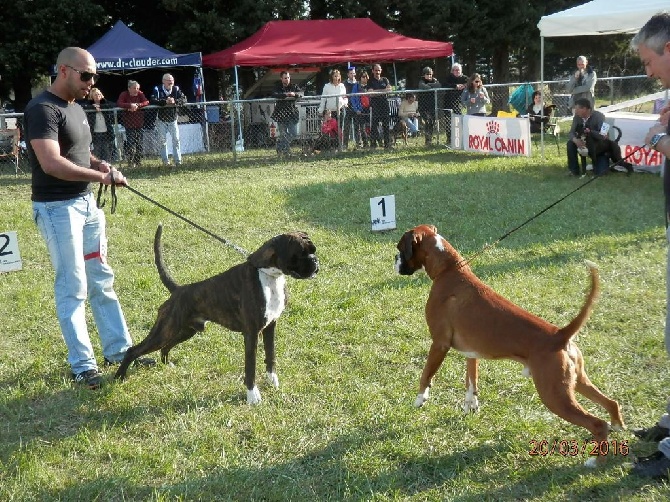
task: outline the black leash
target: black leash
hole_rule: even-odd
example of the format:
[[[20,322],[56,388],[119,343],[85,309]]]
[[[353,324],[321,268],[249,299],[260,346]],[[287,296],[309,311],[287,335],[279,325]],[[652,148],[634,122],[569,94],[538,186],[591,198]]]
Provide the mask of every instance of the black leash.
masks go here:
[[[225,245],[231,247],[244,256],[248,256],[249,252],[224,238],[217,235],[162,204],[128,185],[126,184],[121,185],[133,193],[157,206],[176,217],[182,220],[213,238],[219,241]],[[111,186],[111,192],[112,200],[111,213],[115,213],[117,200],[115,188],[116,184],[114,177],[112,175]],[[101,182],[98,192],[98,207],[103,208],[106,201],[101,199],[101,195],[103,192],[103,185]],[[106,185],[104,191],[106,194]]]
[[[503,235],[494,242],[487,245],[467,259],[463,259],[457,263],[457,268],[460,268],[468,264],[492,247],[496,245],[509,236],[564,200],[576,192],[580,190],[602,176],[597,174],[576,188],[531,217],[519,225]],[[647,145],[642,145],[633,150],[630,154],[608,167],[611,169],[625,161],[638,151]]]
[[[111,197],[112,201],[110,210],[111,214],[115,213],[118,201],[116,193],[116,182],[114,177],[112,174],[110,183],[111,189]],[[106,204],[106,197],[103,198],[103,192],[106,196],[108,186],[100,183],[97,196],[97,208],[103,208]]]

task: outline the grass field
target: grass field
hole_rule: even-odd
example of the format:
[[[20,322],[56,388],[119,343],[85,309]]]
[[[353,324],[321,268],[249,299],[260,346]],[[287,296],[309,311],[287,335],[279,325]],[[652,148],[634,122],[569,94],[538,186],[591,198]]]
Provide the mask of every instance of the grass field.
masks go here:
[[[278,391],[258,380],[263,402],[254,408],[245,404],[242,336],[210,323],[205,332],[172,349],[173,366],[131,371],[123,384],[112,381],[112,370],[105,371],[106,385],[97,392],[73,387],[53,303],[53,274],[45,246],[31,220],[29,176],[0,175],[0,232],[17,230],[23,262],[22,271],[1,274],[0,401],[0,500],[133,500],[352,501],[611,500],[658,501],[670,499],[670,485],[628,475],[633,454],[652,453],[656,445],[637,441],[629,431],[610,434],[617,451],[602,470],[585,469],[586,455],[529,455],[535,441],[588,441],[588,433],[552,415],[539,401],[531,381],[522,377],[520,364],[509,361],[481,362],[479,414],[462,415],[464,360],[460,354],[450,353],[435,379],[430,402],[418,410],[412,407],[430,340],[422,312],[431,282],[424,274],[402,277],[392,270],[396,243],[407,228],[430,222],[465,256],[470,256],[586,181],[567,177],[564,157],[550,144],[547,158],[501,158],[416,148],[295,163],[241,163],[234,169],[203,160],[170,171],[154,166],[127,173],[134,188],[250,251],[272,236],[288,230],[307,230],[317,247],[322,269],[314,281],[287,280],[291,300],[277,328]],[[471,265],[481,279],[521,306],[562,327],[579,311],[589,281],[585,258],[599,264],[603,291],[595,310],[578,339],[592,381],[621,404],[629,428],[652,425],[660,416],[668,396],[668,362],[663,343],[666,250],[661,183],[659,176],[614,174],[594,181],[478,257]],[[116,273],[116,287],[134,340],[142,340],[153,323],[158,306],[168,297],[153,265],[152,242],[157,223],[162,222],[165,260],[178,283],[209,277],[240,261],[241,255],[128,191],[120,190],[117,213],[107,214],[111,261]],[[395,194],[397,230],[370,232],[370,197]],[[585,408],[606,419],[605,411],[582,399]],[[99,342],[91,321],[91,335],[101,362]]]

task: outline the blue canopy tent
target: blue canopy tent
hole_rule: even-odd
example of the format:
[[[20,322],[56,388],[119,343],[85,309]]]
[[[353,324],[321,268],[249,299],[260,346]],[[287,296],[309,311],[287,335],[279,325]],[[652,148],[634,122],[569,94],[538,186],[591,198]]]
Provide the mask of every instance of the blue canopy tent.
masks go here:
[[[200,52],[187,54],[176,54],[149,41],[132,30],[121,21],[118,22],[102,37],[87,49],[93,55],[96,60],[98,71],[104,73],[128,73],[146,69],[163,68],[170,68],[188,66],[202,68],[202,56]]]

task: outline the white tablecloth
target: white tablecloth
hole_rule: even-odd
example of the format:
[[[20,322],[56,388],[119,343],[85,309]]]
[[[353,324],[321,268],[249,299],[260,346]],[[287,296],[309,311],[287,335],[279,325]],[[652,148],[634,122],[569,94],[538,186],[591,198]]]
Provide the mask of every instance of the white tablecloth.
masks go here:
[[[201,152],[205,151],[202,133],[202,126],[199,124],[181,123],[179,125],[180,145],[181,153],[185,154]],[[144,154],[160,155],[158,136],[156,129],[143,131],[143,138]],[[172,155],[172,142],[171,135],[167,134],[167,140],[168,154]]]

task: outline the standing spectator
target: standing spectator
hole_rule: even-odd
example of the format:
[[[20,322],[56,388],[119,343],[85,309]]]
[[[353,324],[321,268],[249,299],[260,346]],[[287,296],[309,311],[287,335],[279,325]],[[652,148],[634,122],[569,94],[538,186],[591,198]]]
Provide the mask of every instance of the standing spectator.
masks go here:
[[[178,116],[178,111],[177,107],[183,105],[187,102],[187,98],[175,83],[174,77],[171,74],[167,73],[162,76],[162,85],[155,87],[151,97],[151,104],[156,105],[160,107],[157,114],[156,126],[161,147],[161,156],[163,165],[169,165],[168,151],[167,146],[167,134],[170,134],[172,141],[173,158],[177,166],[182,165],[182,158],[180,146],[180,140],[178,124],[177,120]]]
[[[420,115],[423,123],[425,139],[425,144],[428,146],[432,145],[432,140],[434,129],[436,114],[436,93],[434,90],[440,88],[441,84],[433,75],[433,70],[429,67],[424,67],[422,71],[422,77],[419,82],[418,88],[424,92],[419,93],[418,104],[418,112]],[[434,92],[426,92],[432,89]]]
[[[338,126],[341,130],[344,119],[344,112],[348,104],[348,100],[346,87],[341,81],[341,75],[339,69],[332,69],[329,74],[330,81],[324,85],[318,113],[322,115],[326,110],[330,110],[333,117],[337,120]]]
[[[571,93],[569,100],[569,105],[571,108],[575,106],[577,100],[581,98],[585,98],[589,100],[591,104],[591,108],[595,109],[595,87],[597,79],[595,71],[588,65],[588,59],[584,56],[579,56],[576,61],[577,70],[571,75],[565,90]]]
[[[140,88],[140,84],[134,80],[128,80],[128,91],[123,91],[120,95],[117,101],[117,106],[126,110],[121,117],[126,131],[125,154],[129,167],[135,167],[140,166],[143,152],[143,138],[142,129],[144,125],[144,113],[141,108],[148,106],[149,102]]]
[[[661,13],[653,16],[633,39],[631,45],[639,54],[648,76],[660,80],[664,89],[670,89],[670,13]],[[646,457],[638,458],[633,467],[632,472],[641,476],[667,481],[670,474],[670,400],[666,406],[666,412],[655,426],[633,431],[635,435],[650,441],[658,441],[656,452]],[[659,122],[650,128],[644,140],[647,145],[665,156],[663,183],[665,199],[664,210],[666,221],[666,237],[670,243],[670,228],[667,224],[670,213],[670,146],[670,106],[666,106],[660,111]],[[669,251],[666,267],[667,286],[666,295],[665,343],[666,351],[670,356],[670,253]]]
[[[343,146],[345,150],[347,149],[351,134],[352,126],[354,131],[354,139],[358,147],[361,141],[360,135],[356,137],[356,126],[355,122],[356,118],[356,113],[353,107],[352,98],[354,97],[349,96],[348,103],[345,112],[343,131]],[[356,90],[359,86],[356,77],[356,68],[352,66],[347,68],[347,79],[344,83],[347,95],[362,91]]]
[[[418,103],[416,99],[416,95],[413,93],[407,93],[402,100],[400,106],[398,114],[399,118],[407,124],[408,130],[411,135],[416,135],[418,132],[418,119],[419,115],[418,110]]]
[[[486,105],[490,103],[490,99],[487,91],[483,84],[480,74],[474,73],[469,79],[467,84],[461,95],[461,102],[466,106],[466,114],[478,116],[486,116]]]
[[[361,95],[359,96],[351,96],[349,102],[354,114],[354,136],[357,148],[367,148],[369,144],[370,105],[370,100],[368,95]],[[366,71],[362,71],[359,76],[358,81],[352,88],[352,93],[364,93],[368,90],[367,85],[370,77]]]
[[[293,140],[298,135],[299,112],[296,105],[296,100],[302,96],[302,93],[298,87],[290,82],[291,77],[289,72],[285,70],[280,73],[280,80],[275,84],[272,95],[277,101],[273,112],[271,118],[276,121],[278,126],[279,138],[277,142],[277,151],[278,157],[286,156],[290,156],[290,146]]]
[[[91,89],[87,102],[83,102],[83,108],[87,110],[87,118],[92,137],[92,149],[95,156],[99,159],[109,162],[113,161],[114,151],[114,114],[112,110],[114,105],[106,100],[101,91],[95,87]]]
[[[387,93],[392,90],[389,80],[385,77],[381,77],[382,71],[380,64],[374,64],[372,68],[372,76],[369,80],[368,85],[368,90],[375,93],[370,99],[371,105],[371,147],[374,148],[378,145],[381,145],[381,139],[379,133],[379,125],[381,124],[384,143],[384,148],[390,149],[390,132],[389,128],[390,118],[390,111]]]
[[[448,90],[445,92],[444,105],[445,109],[451,110],[451,113],[457,114],[461,114],[461,104],[460,97],[467,84],[468,79],[462,72],[462,66],[458,63],[454,63],[451,69],[451,73],[447,76],[444,87]]]
[[[95,60],[89,52],[76,46],[61,50],[56,63],[57,75],[52,85],[29,102],[24,113],[27,151],[32,171],[32,198],[33,218],[45,242],[55,273],[54,291],[56,311],[74,381],[95,390],[102,382],[87,327],[85,303],[88,298],[106,362],[112,364],[122,360],[132,343],[118,298],[113,288],[114,274],[107,260],[107,243],[104,212],[98,209],[89,183],[126,184],[126,177],[90,152],[91,135],[83,108],[74,101],[84,98],[97,78]],[[142,365],[156,364],[152,359],[143,359]]]

